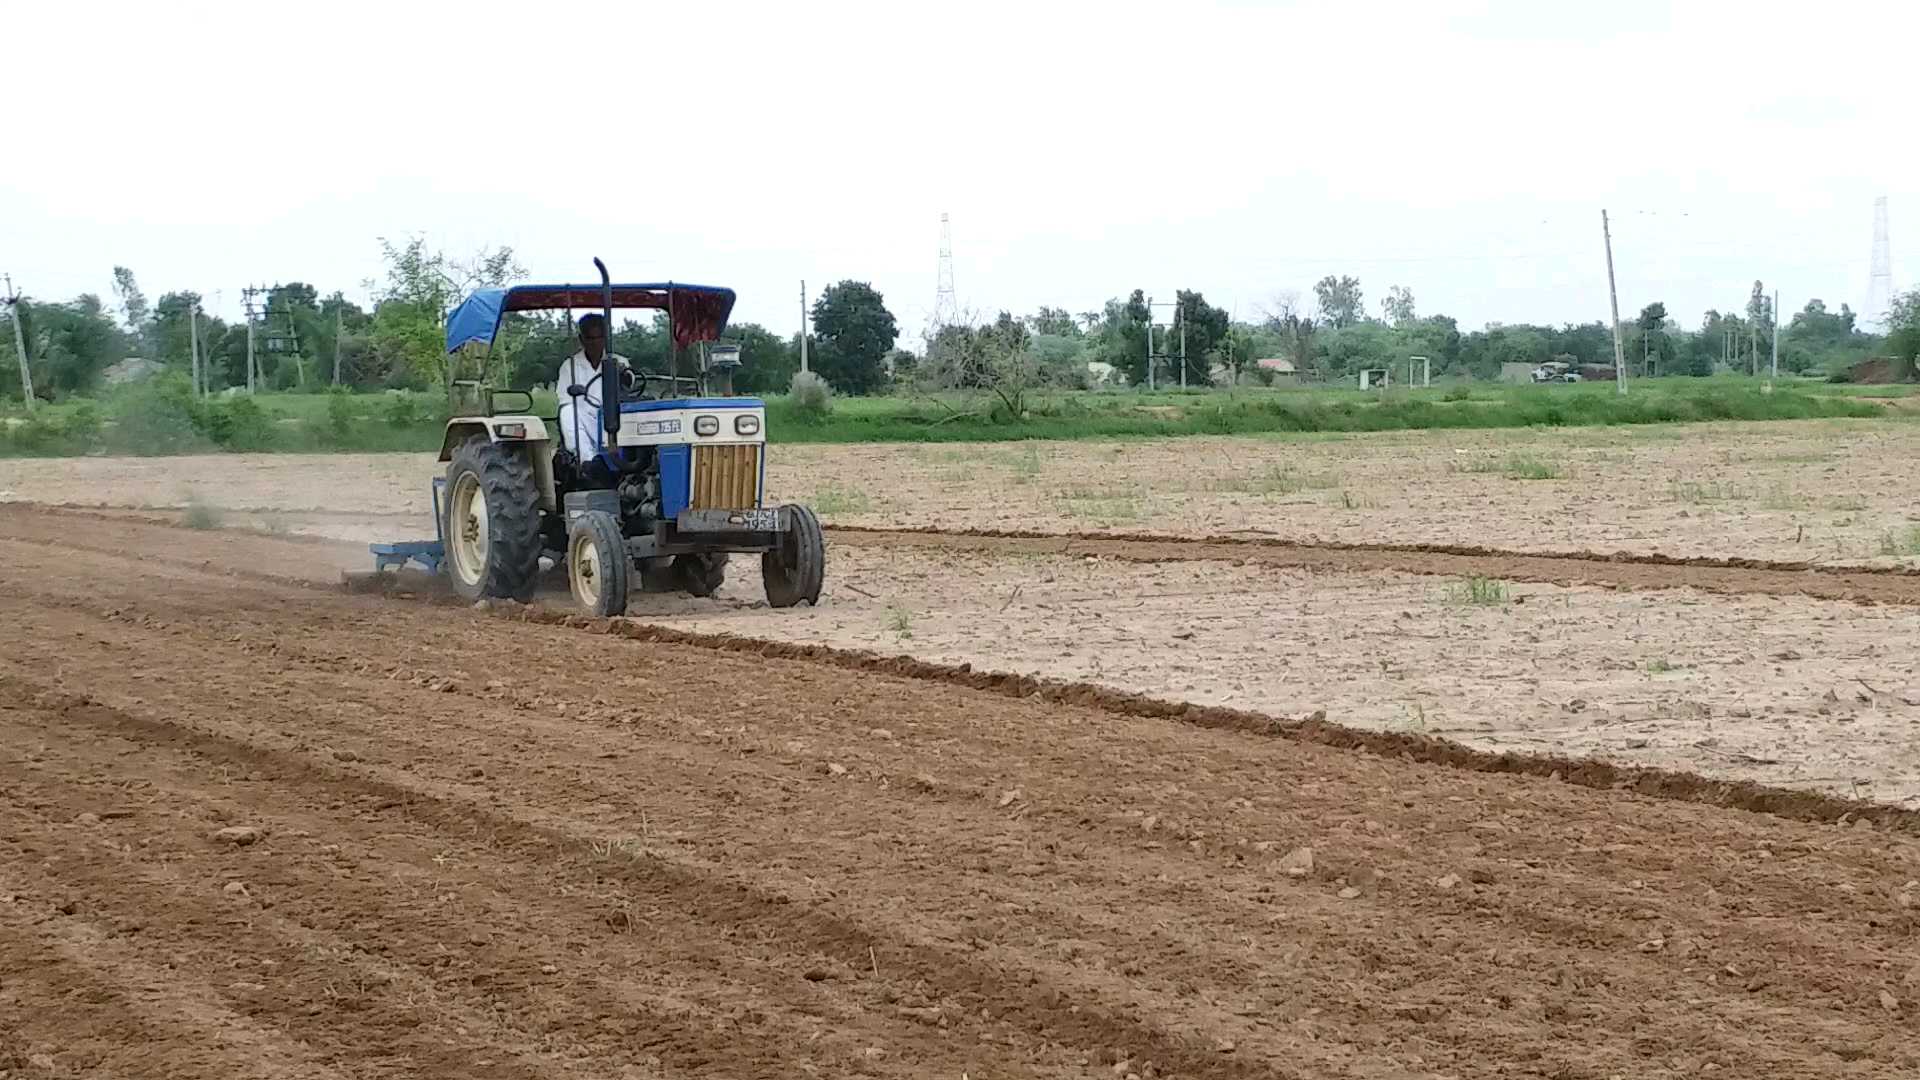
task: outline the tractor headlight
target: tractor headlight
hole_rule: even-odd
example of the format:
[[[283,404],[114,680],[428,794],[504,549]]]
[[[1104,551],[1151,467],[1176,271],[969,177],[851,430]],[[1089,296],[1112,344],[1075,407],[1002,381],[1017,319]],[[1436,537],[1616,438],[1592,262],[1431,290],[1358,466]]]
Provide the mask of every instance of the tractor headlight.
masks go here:
[[[751,436],[759,433],[761,425],[760,417],[749,414],[736,417],[734,423],[734,429],[737,434],[744,436]]]
[[[717,417],[709,415],[695,417],[694,426],[695,434],[701,436],[713,436],[718,434],[720,425]]]

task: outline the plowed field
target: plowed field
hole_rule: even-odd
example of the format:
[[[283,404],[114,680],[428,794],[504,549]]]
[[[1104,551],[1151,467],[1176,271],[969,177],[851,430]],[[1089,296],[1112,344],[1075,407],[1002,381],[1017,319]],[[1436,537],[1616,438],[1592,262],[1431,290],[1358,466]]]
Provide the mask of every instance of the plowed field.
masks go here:
[[[1586,775],[1503,774],[1467,754],[1448,765],[1416,739],[1334,746],[1302,727],[1213,724],[1209,715],[885,665],[701,641],[635,640],[623,627],[327,590],[329,547],[14,507],[0,514],[0,1069],[21,1076],[341,1077],[1914,1076],[1920,1060],[1920,847],[1911,815],[1881,809],[1821,823],[1593,785]]]

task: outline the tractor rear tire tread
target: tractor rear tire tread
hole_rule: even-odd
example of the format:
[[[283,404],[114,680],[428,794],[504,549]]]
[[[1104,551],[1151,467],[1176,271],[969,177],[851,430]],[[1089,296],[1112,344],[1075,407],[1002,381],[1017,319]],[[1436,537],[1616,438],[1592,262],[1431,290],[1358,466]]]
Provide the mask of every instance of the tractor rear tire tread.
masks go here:
[[[488,548],[485,572],[476,592],[460,579],[459,573],[450,573],[454,590],[465,599],[498,598],[531,601],[537,582],[542,545],[539,493],[530,459],[494,442],[485,435],[475,434],[459,445],[451,457],[446,475],[449,498],[442,527],[451,545],[453,533],[451,494],[462,471],[476,473],[488,510]]]

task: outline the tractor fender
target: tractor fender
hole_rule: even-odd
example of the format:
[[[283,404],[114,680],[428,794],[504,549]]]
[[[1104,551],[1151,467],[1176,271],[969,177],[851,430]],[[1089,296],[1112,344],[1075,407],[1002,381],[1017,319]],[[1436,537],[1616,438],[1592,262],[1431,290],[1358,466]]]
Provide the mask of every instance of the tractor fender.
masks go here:
[[[542,418],[530,415],[496,415],[488,417],[455,417],[447,422],[437,460],[443,463],[451,460],[454,449],[474,435],[483,434],[493,443],[510,445],[531,460],[540,496],[540,509],[553,513],[557,505],[548,430]]]
[[[546,444],[550,439],[544,420],[532,415],[498,415],[489,417],[458,417],[448,420],[438,458],[442,462],[450,461],[454,448],[475,434],[486,434],[491,442],[507,443]]]

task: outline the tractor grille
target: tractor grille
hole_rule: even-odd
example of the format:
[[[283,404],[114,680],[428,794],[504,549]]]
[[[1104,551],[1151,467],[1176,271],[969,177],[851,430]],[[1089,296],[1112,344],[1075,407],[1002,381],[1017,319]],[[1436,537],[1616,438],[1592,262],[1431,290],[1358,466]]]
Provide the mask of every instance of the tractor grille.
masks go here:
[[[694,446],[690,509],[748,509],[758,506],[759,458],[760,446],[752,444]]]

